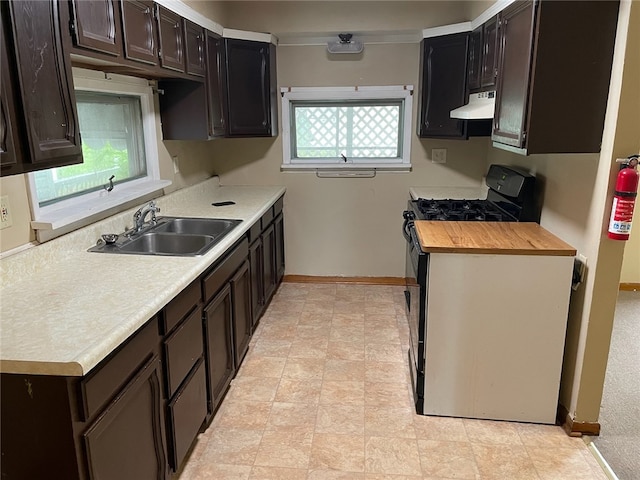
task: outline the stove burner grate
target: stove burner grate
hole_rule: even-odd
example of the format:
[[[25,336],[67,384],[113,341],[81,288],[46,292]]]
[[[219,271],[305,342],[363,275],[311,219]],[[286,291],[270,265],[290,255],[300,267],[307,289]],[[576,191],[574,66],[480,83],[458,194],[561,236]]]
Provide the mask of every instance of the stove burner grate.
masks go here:
[[[430,220],[461,221],[518,221],[514,217],[499,209],[493,202],[486,200],[457,200],[447,199],[443,200],[423,199],[421,198],[414,202],[417,208],[417,215],[419,219]]]

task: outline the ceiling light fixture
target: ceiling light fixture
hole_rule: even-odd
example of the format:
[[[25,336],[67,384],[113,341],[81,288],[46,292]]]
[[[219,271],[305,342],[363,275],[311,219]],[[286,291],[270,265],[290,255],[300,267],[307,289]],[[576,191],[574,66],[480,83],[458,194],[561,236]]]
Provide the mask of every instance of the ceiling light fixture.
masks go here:
[[[327,45],[327,49],[329,53],[348,53],[353,54],[362,53],[364,46],[362,42],[356,40],[352,40],[353,34],[349,33],[342,33],[338,35],[340,41],[329,42]]]

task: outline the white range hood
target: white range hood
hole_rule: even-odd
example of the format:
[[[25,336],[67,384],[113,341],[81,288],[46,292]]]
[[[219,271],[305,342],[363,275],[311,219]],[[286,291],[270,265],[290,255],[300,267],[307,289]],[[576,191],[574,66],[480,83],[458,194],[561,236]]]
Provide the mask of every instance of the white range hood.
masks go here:
[[[475,93],[469,95],[469,99],[467,104],[461,107],[455,109],[450,112],[450,117],[455,118],[469,120],[493,119],[495,108],[495,91],[489,91],[485,92]]]

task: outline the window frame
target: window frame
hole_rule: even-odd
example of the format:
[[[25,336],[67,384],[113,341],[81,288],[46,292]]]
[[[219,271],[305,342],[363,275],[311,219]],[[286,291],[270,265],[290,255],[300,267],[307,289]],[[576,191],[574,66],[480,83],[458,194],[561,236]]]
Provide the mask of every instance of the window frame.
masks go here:
[[[342,87],[287,87],[281,88],[283,160],[282,171],[337,170],[411,171],[411,139],[413,110],[412,105],[413,85],[396,85],[394,86],[364,86]],[[345,162],[339,159],[306,159],[293,157],[293,143],[292,132],[294,128],[291,124],[293,118],[291,114],[292,105],[297,101],[339,102],[340,100],[349,101],[367,101],[400,100],[403,104],[400,125],[400,134],[401,156],[397,158],[363,159],[349,159]]]
[[[161,179],[158,149],[158,120],[156,111],[153,87],[148,80],[120,75],[115,75],[75,68],[73,68],[74,90],[139,97],[142,116],[143,139],[147,172],[146,176],[115,184],[115,188],[110,193],[103,189],[72,197],[47,205],[40,206],[35,185],[35,173],[27,173],[27,184],[32,217],[31,227],[36,231],[38,241],[45,241],[86,225],[133,206],[138,203],[161,193],[164,188],[171,185],[171,181]]]

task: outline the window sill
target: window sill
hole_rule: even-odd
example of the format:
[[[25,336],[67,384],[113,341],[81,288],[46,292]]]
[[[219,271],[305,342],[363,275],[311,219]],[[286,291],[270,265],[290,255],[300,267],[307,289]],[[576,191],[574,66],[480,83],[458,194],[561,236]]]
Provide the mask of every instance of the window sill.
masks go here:
[[[169,180],[155,180],[153,181],[143,182],[114,194],[104,192],[102,196],[93,198],[79,204],[61,209],[48,211],[31,222],[31,226],[36,232],[38,241],[43,242],[90,224],[143,202],[147,199],[156,197],[166,187],[172,184]]]
[[[312,163],[307,163],[303,164],[281,164],[281,171],[296,172],[333,171],[352,171],[371,170],[379,172],[407,172],[411,171],[411,164],[404,163],[392,164],[364,163],[353,164],[353,163],[342,164]]]

